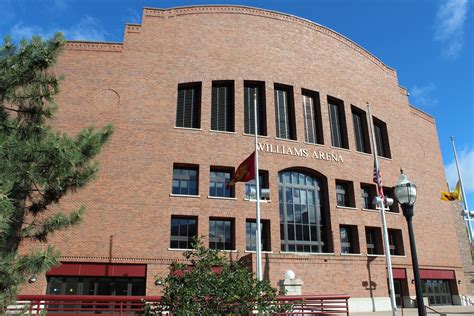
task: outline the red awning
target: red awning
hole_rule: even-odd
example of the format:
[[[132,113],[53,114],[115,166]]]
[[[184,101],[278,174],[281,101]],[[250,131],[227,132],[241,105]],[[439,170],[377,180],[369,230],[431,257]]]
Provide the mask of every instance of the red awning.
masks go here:
[[[406,270],[403,268],[392,268],[392,274],[394,279],[406,279]]]
[[[453,270],[445,270],[425,269],[420,269],[420,278],[423,279],[437,279],[450,280],[454,280],[455,278],[455,274]]]
[[[61,263],[61,265],[57,267],[53,267],[50,271],[45,274],[48,276],[99,276],[122,277],[146,277],[146,265],[134,264],[120,264],[98,263]]]

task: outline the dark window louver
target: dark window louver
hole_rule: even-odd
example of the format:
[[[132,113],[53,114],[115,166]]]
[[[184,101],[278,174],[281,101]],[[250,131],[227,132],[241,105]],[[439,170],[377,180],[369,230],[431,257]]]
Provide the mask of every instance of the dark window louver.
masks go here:
[[[305,142],[315,144],[323,144],[320,127],[321,128],[318,124],[321,124],[320,119],[320,114],[319,101],[315,100],[315,96],[307,95],[303,94],[303,110],[304,118],[305,138]],[[318,102],[318,104],[315,103]]]
[[[221,84],[217,85],[213,85],[212,90],[211,118],[211,130],[234,132],[234,102],[233,104],[234,97],[233,88],[232,84]]]
[[[289,91],[283,89],[275,88],[275,108],[276,130],[276,137],[284,139],[296,139],[294,121],[294,116],[293,105],[290,99],[290,95]]]
[[[256,93],[257,101],[257,113],[258,131],[258,135],[266,136],[265,107],[263,103],[263,98],[262,87],[255,85],[245,85],[244,88],[244,133],[249,134],[255,134],[254,103],[254,96]]]
[[[347,140],[345,132],[345,122],[341,112],[344,108],[340,105],[332,103],[329,103],[329,120],[331,124],[331,139],[333,147],[345,148],[349,148],[347,145]]]
[[[354,130],[356,145],[357,151],[362,152],[367,152],[365,141],[363,125],[361,115],[358,113],[353,113],[353,118]]]
[[[177,112],[176,119],[176,127],[196,128],[200,128],[200,111],[201,97],[200,93],[201,87],[199,84],[194,86],[178,86]]]

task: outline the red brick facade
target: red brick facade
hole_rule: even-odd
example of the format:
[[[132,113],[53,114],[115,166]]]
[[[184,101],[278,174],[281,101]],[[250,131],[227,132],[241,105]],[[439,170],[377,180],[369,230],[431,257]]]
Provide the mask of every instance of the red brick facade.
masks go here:
[[[245,221],[255,218],[255,204],[244,200],[244,183],[236,184],[235,199],[208,199],[210,166],[235,167],[253,151],[253,137],[244,134],[243,80],[265,81],[267,136],[259,139],[260,143],[305,149],[310,157],[260,152],[260,168],[269,171],[270,203],[262,203],[262,219],[269,220],[271,227],[271,251],[263,256],[264,272],[275,286],[290,268],[304,281],[303,294],[346,293],[356,298],[388,298],[385,257],[367,255],[365,227],[381,227],[381,212],[362,210],[360,199],[360,183],[372,183],[373,156],[356,151],[351,104],[366,111],[366,103],[370,102],[374,116],[386,123],[392,159],[380,158],[380,166],[385,186],[394,186],[401,167],[418,188],[414,222],[419,261],[422,269],[453,270],[457,279],[450,283],[452,295],[465,294],[462,268],[452,213],[447,205],[439,200],[439,191],[445,189],[444,171],[434,118],[409,105],[406,90],[399,86],[396,72],[365,50],[345,37],[320,25],[293,16],[253,8],[230,6],[205,6],[168,9],[144,9],[142,25],[126,25],[124,43],[69,42],[56,68],[57,73],[66,76],[57,100],[60,106],[54,123],[58,129],[73,134],[83,127],[114,123],[116,130],[111,142],[100,156],[100,172],[97,180],[83,190],[62,200],[60,207],[67,210],[83,204],[88,208],[83,225],[52,237],[50,242],[59,248],[64,262],[97,262],[147,264],[147,296],[159,293],[152,276],[166,274],[171,259],[181,258],[181,251],[169,250],[171,215],[192,215],[198,217],[198,235],[208,235],[210,217],[234,218],[236,255],[245,256]],[[330,253],[316,254],[285,253],[280,251],[280,219],[278,197],[278,173],[289,168],[299,168],[322,175],[327,181],[326,202],[329,211]],[[235,132],[227,133],[210,131],[211,103],[211,85],[214,80],[233,80],[235,92]],[[175,128],[178,83],[202,82],[201,129]],[[275,124],[274,83],[293,86],[297,141],[276,139]],[[302,89],[317,91],[320,97],[324,145],[306,144],[304,140]],[[170,196],[174,162],[199,165],[199,198]],[[327,96],[343,100],[350,149],[332,147]],[[415,296],[406,221],[400,213],[387,213],[388,228],[402,230],[405,256],[392,256],[393,268],[407,269],[406,295]],[[342,255],[338,226],[343,224],[358,225],[360,255]],[[355,208],[336,208],[335,179],[352,181],[355,200]],[[39,278],[38,282],[24,289],[25,293],[46,294],[46,278]],[[343,162],[311,158],[313,151],[321,151],[343,157]]]

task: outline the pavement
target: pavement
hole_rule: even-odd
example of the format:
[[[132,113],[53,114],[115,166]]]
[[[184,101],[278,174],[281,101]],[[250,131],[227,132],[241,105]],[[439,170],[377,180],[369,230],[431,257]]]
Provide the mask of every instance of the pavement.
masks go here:
[[[474,306],[435,306],[430,308],[434,310],[427,309],[427,316],[445,315],[448,316],[461,316],[474,315]],[[350,315],[359,316],[392,316],[392,311],[380,311],[378,312],[351,312]],[[404,308],[397,311],[397,316],[418,316],[418,310],[415,308]]]

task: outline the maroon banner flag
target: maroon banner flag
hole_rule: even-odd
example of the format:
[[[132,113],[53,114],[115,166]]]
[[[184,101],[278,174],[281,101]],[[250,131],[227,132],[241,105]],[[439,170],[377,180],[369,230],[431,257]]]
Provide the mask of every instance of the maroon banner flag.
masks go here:
[[[255,178],[255,152],[253,152],[250,156],[245,159],[238,167],[232,179],[229,183],[228,186],[234,186],[236,182],[246,182],[251,180]]]

